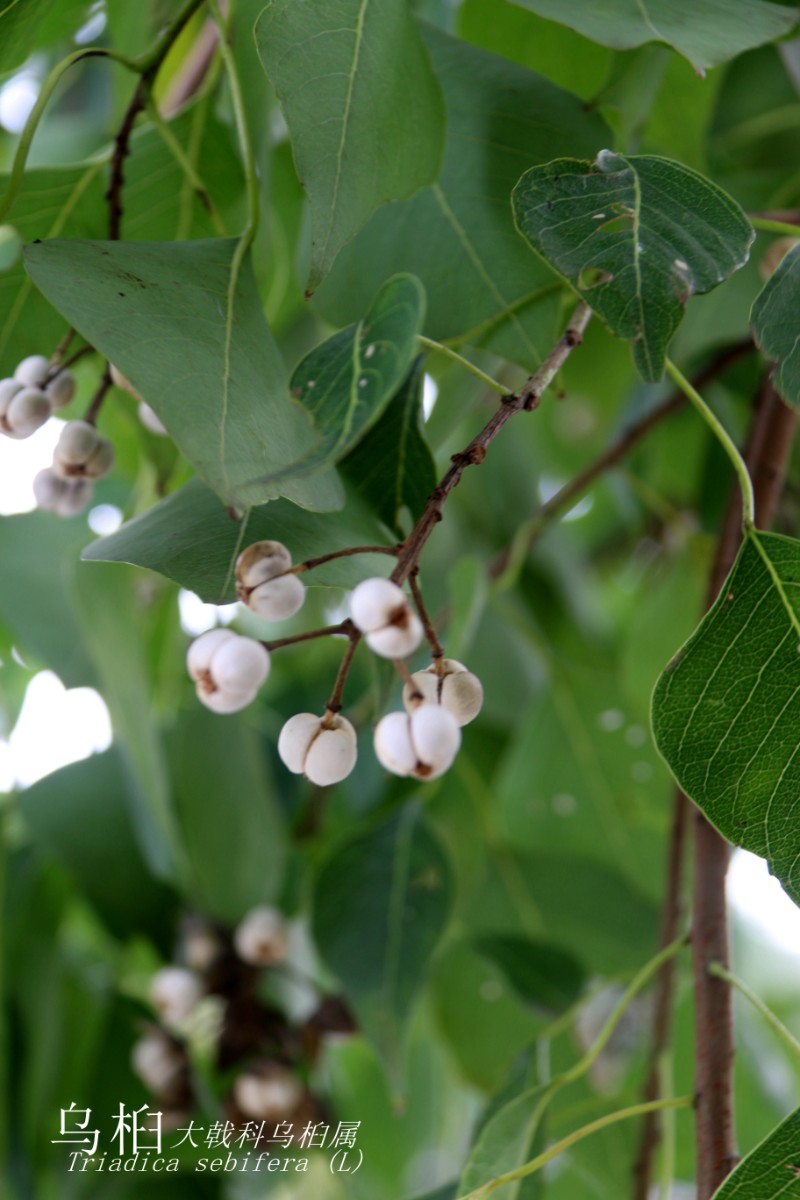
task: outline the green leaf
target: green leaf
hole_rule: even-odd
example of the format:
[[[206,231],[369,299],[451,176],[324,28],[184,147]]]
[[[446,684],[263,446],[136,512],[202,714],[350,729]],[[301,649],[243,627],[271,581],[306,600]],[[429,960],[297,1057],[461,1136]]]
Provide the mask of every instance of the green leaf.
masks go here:
[[[210,486],[230,503],[243,506],[263,502],[282,494],[306,508],[331,509],[342,504],[341,486],[331,473],[302,480],[284,480],[280,486],[265,481],[310,452],[317,439],[302,408],[290,399],[283,362],[265,322],[248,258],[237,272],[236,239],[191,242],[139,243],[57,240],[26,248],[26,265],[31,278],[50,301],[85,338],[116,365],[159,416],[184,454]]]
[[[182,843],[189,870],[188,888],[195,904],[207,915],[234,925],[254,906],[275,901],[281,888],[287,850],[285,832],[257,733],[239,716],[221,718],[196,708],[183,714],[167,740],[177,816],[182,832]]]
[[[797,1200],[800,1196],[800,1163],[798,1159],[798,1147],[800,1143],[800,1109],[797,1109],[776,1127],[765,1139],[743,1158],[714,1194],[712,1200]]]
[[[436,465],[420,428],[423,370],[419,360],[378,421],[341,463],[342,472],[386,525],[402,536],[401,511],[406,508],[415,522],[421,514],[427,499],[437,482]]]
[[[246,544],[263,539],[279,540],[288,546],[295,562],[322,555],[334,548],[364,544],[390,544],[384,529],[354,495],[349,497],[344,510],[322,517],[309,513],[284,499],[250,509],[240,522],[232,519],[222,501],[198,480],[194,480],[109,536],[95,540],[84,551],[83,558],[88,561],[124,562],[154,570],[212,603],[223,604],[235,599],[234,568],[237,555]],[[338,559],[321,566],[303,578],[306,584],[350,588],[370,574],[386,574],[389,556],[367,555]]]
[[[652,41],[665,42],[682,55],[699,71],[721,64],[747,50],[786,35],[797,23],[797,10],[758,0],[657,0],[608,0],[601,6],[584,3],[580,0],[512,0],[517,4],[547,18],[564,24],[596,42],[620,50],[630,49]]]
[[[339,849],[322,868],[314,892],[313,930],[316,944],[325,962],[339,979],[367,1037],[371,1039],[393,1071],[397,1070],[405,1024],[447,920],[453,889],[450,865],[440,844],[424,822],[418,806],[409,806],[382,824]]]
[[[755,300],[751,314],[751,321],[757,343],[765,353],[778,364],[772,380],[776,389],[793,408],[800,408],[800,325],[797,315],[800,304],[800,245],[795,245],[784,257]]]
[[[526,367],[534,366],[557,334],[562,289],[546,266],[522,254],[508,214],[508,195],[521,173],[534,163],[545,162],[566,150],[590,156],[610,140],[610,130],[596,113],[588,112],[578,99],[530,71],[434,30],[425,30],[425,40],[445,96],[447,111],[447,144],[438,182],[412,199],[385,207],[339,256],[335,268],[315,298],[321,312],[339,326],[358,318],[383,280],[396,272],[410,271],[423,281],[428,301],[427,334],[436,339],[485,344]]]
[[[362,227],[380,205],[408,197],[435,180],[440,161],[444,128],[444,114],[440,90],[405,0],[290,0],[270,0],[255,28],[259,54],[283,108],[290,133],[298,174],[308,193],[312,225],[312,254],[308,290],[315,291],[341,249]]]
[[[560,1013],[572,1006],[579,997],[586,981],[585,971],[578,960],[559,946],[552,943],[512,935],[491,934],[480,936],[476,942],[478,950],[498,966],[521,998],[531,1005],[555,1013]]]
[[[496,1112],[481,1130],[470,1154],[461,1177],[457,1193],[458,1197],[466,1197],[498,1176],[518,1167],[534,1156],[540,1122],[532,1120],[545,1088],[537,1087],[525,1091],[511,1100]],[[505,1200],[519,1200],[525,1180],[518,1180],[502,1189],[498,1194]]]
[[[746,217],[735,201],[703,176],[675,162],[648,155],[627,157],[603,150],[592,163],[563,158],[525,172],[513,192],[512,203],[518,227],[536,251],[569,281],[616,335],[632,342],[636,366],[645,381],[660,380],[667,348],[692,295],[709,291],[746,263],[754,234]]]
[[[362,320],[321,343],[298,364],[291,379],[291,391],[311,414],[322,441],[305,460],[287,466],[286,473],[318,467],[338,461],[351,449],[378,419],[407,374],[417,351],[417,338],[424,319],[425,297],[419,281],[411,275],[397,275],[382,285]]]
[[[56,4],[56,0],[6,0],[0,13],[0,75],[7,73],[24,62],[30,53],[31,44],[41,23],[47,19]]]
[[[21,793],[19,803],[23,819],[35,842],[66,867],[85,896],[116,935],[124,936],[163,928],[173,901],[171,893],[146,870],[132,822],[129,778],[117,752],[113,750],[53,772]]]
[[[681,787],[728,840],[763,857],[795,903],[800,903],[800,835],[794,815],[800,780],[800,742],[796,733],[800,706],[800,542],[776,535],[753,533],[748,536],[719,597],[694,634],[661,675],[653,696],[652,722],[656,744]]]
[[[109,708],[115,733],[132,777],[128,792],[135,829],[151,870],[161,877],[171,877],[179,856],[179,847],[163,750],[151,707],[151,681],[146,670],[142,605],[134,590],[134,579],[120,567],[100,573],[80,566],[75,573],[78,618],[82,627],[85,644],[97,671],[103,696]]]
[[[127,238],[168,239],[181,236],[210,237],[214,231],[207,211],[156,132],[149,128],[133,136],[131,157],[126,163],[124,233]],[[13,224],[25,242],[58,237],[103,237],[107,229],[108,211],[104,196],[109,149],[106,157],[76,168],[33,168],[26,172],[21,192],[13,208]],[[21,262],[11,271],[0,276],[0,370],[10,374],[19,360],[27,354],[49,352],[65,332],[64,320],[34,287]],[[194,107],[170,123],[172,133],[188,154],[197,156],[201,163],[210,157],[216,168],[204,182],[219,212],[234,219],[236,205],[243,188],[241,168],[232,147],[230,131],[201,107]],[[8,176],[1,176],[0,191],[6,188]]]

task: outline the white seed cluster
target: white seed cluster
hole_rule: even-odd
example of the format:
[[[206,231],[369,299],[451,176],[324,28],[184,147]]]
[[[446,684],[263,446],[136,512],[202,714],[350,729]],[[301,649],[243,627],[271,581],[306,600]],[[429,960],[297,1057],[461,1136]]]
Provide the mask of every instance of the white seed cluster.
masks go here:
[[[439,704],[453,714],[460,726],[466,725],[479,714],[483,701],[483,688],[478,678],[457,660],[443,659],[438,668],[434,662],[424,670],[416,672],[411,676],[412,684],[406,683],[403,690],[403,703],[407,712],[411,712],[422,703]]]
[[[377,758],[386,769],[396,775],[426,780],[438,778],[452,765],[461,743],[460,727],[454,715],[439,704],[422,702],[411,713],[393,712],[383,717],[375,728],[374,743]]]
[[[38,473],[33,482],[34,494],[39,508],[68,518],[79,513],[91,502],[94,482],[109,473],[114,461],[114,452],[112,444],[100,435],[92,424],[77,419],[64,425],[55,448],[52,466]]]
[[[0,432],[13,439],[21,440],[30,436],[46,422],[54,411],[68,404],[72,398],[75,388],[74,376],[67,370],[62,370],[49,379],[51,368],[49,360],[43,356],[35,355],[24,359],[18,364],[12,377],[0,380]]]
[[[195,680],[197,694],[203,704],[215,712],[225,714],[239,711],[251,703],[270,671],[270,656],[265,647],[253,639],[239,635],[228,629],[213,629],[203,634],[190,646],[187,656],[187,667],[191,678]]]
[[[374,748],[380,763],[395,775],[433,781],[450,768],[461,744],[461,728],[476,717],[483,703],[483,690],[478,678],[457,660],[442,658],[408,677],[403,692],[404,711],[389,713],[376,725]],[[201,636],[189,650],[187,664],[202,702],[217,712],[234,712],[248,704],[269,671],[269,653],[262,644],[219,628]],[[352,724],[338,713],[338,687],[323,716],[308,712],[295,714],[283,725],[278,742],[278,754],[288,769],[320,787],[335,785],[351,775],[357,760],[357,736]],[[379,656],[399,660],[415,652],[425,631],[401,587],[389,579],[377,577],[362,581],[353,591],[350,603],[351,620],[333,632],[360,631],[367,645]],[[305,589],[293,571],[291,554],[283,543],[269,540],[253,544],[239,555],[236,565],[237,595],[251,610],[272,621],[292,616],[303,603]],[[237,949],[243,959],[257,965],[258,922],[255,915],[251,926],[246,918],[237,934]],[[266,941],[271,941],[269,910],[256,910],[264,924]]]
[[[337,714],[328,713],[322,718],[310,713],[300,713],[289,719],[282,728],[278,743],[278,752],[283,762],[292,773],[303,774],[316,786],[328,786],[342,781],[353,771],[357,757],[357,742],[355,730],[349,721]]]
[[[184,1024],[195,1008],[203,994],[203,988],[198,976],[188,969],[176,966],[163,967],[155,973],[150,982],[150,999],[163,1024],[169,1028],[178,1029]]]
[[[305,588],[295,573],[291,573],[292,562],[290,553],[284,544],[277,541],[265,540],[252,545],[239,555],[236,565],[237,597],[252,611],[266,620],[273,621],[282,621],[296,614],[305,602]]]
[[[275,908],[268,906],[258,906],[247,913],[234,932],[234,946],[239,957],[245,962],[256,967],[272,966],[284,962],[287,957],[289,946],[287,930],[281,913]]]
[[[394,659],[401,659],[413,654],[420,644],[423,634],[423,627],[418,617],[411,609],[407,599],[401,588],[390,580],[378,577],[364,580],[355,588],[351,597],[351,620],[364,635],[367,645],[379,656]]]
[[[131,1064],[134,1072],[147,1088],[157,1094],[165,1092],[175,1084],[185,1070],[186,1063],[183,1055],[174,1041],[161,1030],[154,1030],[140,1037],[132,1047]]]
[[[289,1069],[277,1063],[266,1063],[258,1070],[253,1070],[239,1076],[234,1085],[233,1094],[236,1105],[244,1116],[273,1123],[285,1121],[297,1110],[304,1098],[304,1090],[301,1083]]]

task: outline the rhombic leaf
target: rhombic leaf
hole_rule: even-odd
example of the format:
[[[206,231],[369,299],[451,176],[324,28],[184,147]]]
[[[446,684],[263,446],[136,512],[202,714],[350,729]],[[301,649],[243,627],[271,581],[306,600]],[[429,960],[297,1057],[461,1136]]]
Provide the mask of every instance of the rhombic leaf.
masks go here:
[[[713,1200],[798,1200],[800,1196],[800,1108],[791,1114],[742,1160],[714,1194]]]
[[[292,392],[310,413],[321,436],[320,444],[302,462],[296,463],[292,469],[317,467],[338,461],[352,448],[378,419],[406,376],[417,352],[417,338],[424,320],[425,296],[421,283],[412,275],[397,275],[382,285],[362,320],[355,325],[336,334],[312,350],[295,369],[291,382]]]
[[[756,299],[751,312],[751,321],[757,342],[767,355],[778,363],[778,367],[774,375],[774,385],[782,397],[795,408],[800,408],[800,246],[795,246],[785,256]]]
[[[568,280],[616,335],[632,342],[636,366],[645,381],[660,380],[667,349],[692,295],[710,291],[746,263],[754,233],[744,213],[733,199],[701,175],[680,164],[653,156],[627,157],[603,150],[592,164],[575,159],[560,159],[525,172],[514,190],[512,201],[517,225],[534,249]]]
[[[245,507],[283,495],[305,508],[329,510],[342,504],[341,485],[331,473],[273,482],[286,465],[308,455],[318,440],[306,413],[291,399],[282,359],[265,322],[249,260],[233,282],[234,238],[194,242],[140,243],[56,240],[26,248],[27,271],[45,296],[84,337],[119,368],[163,421],[177,445],[207,483],[229,503]]]
[[[313,929],[317,948],[330,969],[340,978],[366,1036],[374,1042],[392,1069],[397,1071],[404,1028],[415,998],[447,920],[452,896],[452,870],[441,846],[426,825],[417,806],[406,806],[399,814],[341,848],[323,867],[315,887]]]
[[[519,177],[530,165],[546,162],[566,151],[591,157],[610,140],[610,130],[596,112],[587,112],[579,99],[532,71],[427,27],[423,34],[447,105],[447,140],[441,172],[435,184],[409,200],[382,207],[341,255],[314,300],[324,316],[340,326],[359,317],[384,279],[396,272],[411,271],[426,287],[428,313],[425,332],[435,339],[484,344],[532,370],[557,335],[563,287],[547,266],[522,252],[509,213],[508,196]]]
[[[689,60],[699,71],[725,62],[746,50],[785,35],[797,22],[797,10],[758,0],[607,0],[602,5],[587,3],[583,0],[512,0],[516,4],[570,27],[592,40],[617,49],[628,49],[653,41],[664,41]]]
[[[435,180],[441,156],[444,130],[444,110],[440,90],[405,0],[271,0],[257,23],[256,39],[261,60],[281,103],[289,127],[298,174],[308,193],[312,225],[312,254],[308,289],[313,292],[328,272],[340,249],[361,229],[377,208],[389,201],[407,198]]]
[[[655,741],[681,787],[728,840],[765,858],[795,903],[800,903],[800,821],[797,814],[800,791],[800,542],[777,535],[750,533],[719,597],[692,637],[661,676],[654,691],[652,718]]]

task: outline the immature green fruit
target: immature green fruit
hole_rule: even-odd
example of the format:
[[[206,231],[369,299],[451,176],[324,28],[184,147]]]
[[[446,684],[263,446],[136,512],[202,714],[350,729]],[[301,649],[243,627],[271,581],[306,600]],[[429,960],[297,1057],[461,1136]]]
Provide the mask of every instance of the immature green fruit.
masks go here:
[[[433,663],[424,670],[416,672],[411,676],[412,684],[406,683],[403,689],[403,703],[407,712],[411,712],[422,702],[440,704],[454,715],[459,725],[464,726],[473,720],[479,713],[483,702],[483,689],[479,679],[460,662],[450,659],[442,659],[439,671]]]

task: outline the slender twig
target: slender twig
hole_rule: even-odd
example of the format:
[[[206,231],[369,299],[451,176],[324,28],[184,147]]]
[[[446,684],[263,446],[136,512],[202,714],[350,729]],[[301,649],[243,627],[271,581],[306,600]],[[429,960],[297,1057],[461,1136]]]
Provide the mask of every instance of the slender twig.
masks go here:
[[[50,364],[51,371],[55,368],[59,367],[76,334],[76,330],[70,327],[61,339],[51,357]]]
[[[424,336],[418,334],[417,341],[427,349],[439,353],[449,358],[471,373],[487,386],[501,396],[507,396],[508,389],[501,383],[483,371],[473,363],[448,346]]]
[[[753,227],[758,231],[792,237],[796,238],[800,236],[800,218],[798,218],[798,223],[791,223],[785,220],[774,219],[770,217],[760,217],[754,215],[749,218]]]
[[[137,116],[145,109],[146,103],[147,85],[145,79],[141,78],[137,85],[115,138],[111,164],[109,184],[105,197],[109,207],[109,227],[108,232],[109,240],[120,240],[123,212],[122,198],[124,162],[130,151],[130,141]]]
[[[591,314],[589,306],[582,301],[577,307],[564,333],[537,370],[518,393],[505,396],[503,402],[483,428],[463,451],[452,456],[452,464],[428,499],[422,514],[400,550],[398,564],[391,577],[396,583],[404,583],[417,564],[423,549],[437,523],[441,520],[443,506],[450,493],[458,485],[467,466],[478,465],[484,460],[488,447],[507,422],[517,413],[534,409],[574,348],[580,344]]]
[[[739,991],[761,1014],[774,1031],[784,1042],[794,1055],[800,1057],[800,1043],[767,1005],[743,980],[719,963],[710,963],[708,970],[711,975],[724,981]]]
[[[373,553],[380,554],[385,554],[397,557],[398,553],[398,546],[374,545],[367,545],[345,548],[308,559],[296,564],[282,574],[302,574],[328,562],[341,558]]]
[[[755,517],[755,502],[751,480],[747,467],[736,445],[719,420],[697,390],[683,375],[674,363],[667,359],[666,364],[667,371],[681,390],[685,393],[716,437],[729,457],[737,476],[742,496],[742,522],[745,529],[753,528]]]
[[[693,1101],[691,1095],[642,1103],[610,1113],[588,1124],[568,1135],[520,1167],[497,1176],[467,1195],[463,1200],[476,1200],[488,1196],[499,1188],[520,1179],[530,1176],[575,1144],[596,1132],[619,1122],[648,1113],[690,1107]]]
[[[409,587],[423,627],[426,639],[431,649],[432,658],[437,670],[441,673],[444,651],[432,621],[427,611],[418,581],[418,573],[415,569],[408,577]]]
[[[228,231],[215,205],[207,188],[190,158],[173,132],[168,122],[163,119],[153,98],[149,91],[146,98],[147,113],[165,145],[186,177],[197,199],[207,213],[218,237],[228,237]]]
[[[62,362],[56,362],[52,364],[47,376],[47,382],[49,382],[84,357],[97,352],[94,347],[90,345],[84,345],[67,358]]]
[[[103,403],[108,392],[112,385],[110,370],[108,363],[99,384],[84,418],[85,422],[91,425],[95,425]]]
[[[660,945],[668,945],[675,939],[681,920],[688,803],[682,790],[675,788],[673,818],[669,847],[666,890],[663,904]],[[675,971],[674,959],[669,959],[662,967],[658,977],[653,1014],[649,1065],[642,1097],[645,1102],[653,1100],[658,1096],[660,1087],[660,1065],[670,1037]],[[634,1179],[633,1200],[647,1200],[652,1172],[652,1160],[659,1141],[659,1125],[655,1114],[648,1113],[643,1121],[638,1151],[633,1170]]]
[[[341,635],[351,639],[355,628],[348,618],[339,624],[288,636],[280,639],[276,639],[262,642],[265,648],[271,652],[289,646],[325,637]]]
[[[329,728],[332,724],[334,717],[341,709],[344,688],[355,653],[362,637],[361,631],[356,628],[352,622],[347,622],[349,643],[347,649],[340,665],[331,695],[326,705],[326,712],[322,723]]]
[[[490,579],[500,579],[508,569],[525,556],[546,530],[555,517],[568,510],[595,481],[618,463],[647,435],[663,421],[685,406],[687,398],[682,389],[678,391],[630,425],[611,445],[541,506],[537,513],[518,530],[511,545],[504,550],[489,564],[488,572]],[[691,383],[695,389],[701,388],[719,376],[730,366],[744,356],[756,352],[751,340],[747,339],[726,348],[692,378]]]

